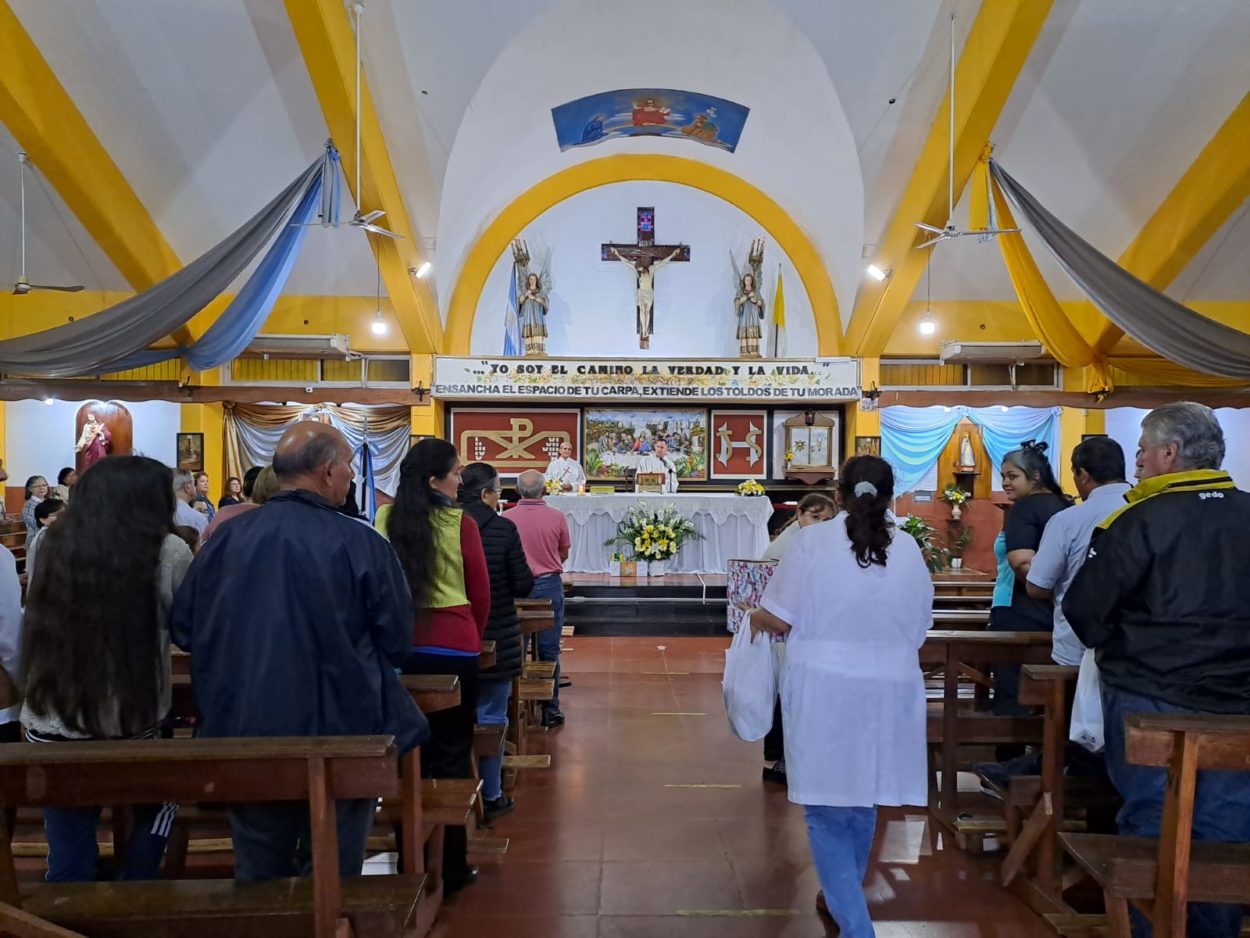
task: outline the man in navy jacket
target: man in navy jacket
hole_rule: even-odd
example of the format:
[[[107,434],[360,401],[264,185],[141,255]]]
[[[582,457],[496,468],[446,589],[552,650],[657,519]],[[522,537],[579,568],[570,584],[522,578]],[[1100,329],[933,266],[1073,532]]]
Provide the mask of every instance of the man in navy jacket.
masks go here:
[[[224,525],[196,560],[176,595],[171,627],[173,641],[192,655],[192,682],[200,715],[200,737],[393,735],[402,753],[429,739],[428,723],[400,683],[395,671],[409,649],[414,614],[406,578],[389,543],[366,524],[338,513],[353,475],[350,446],[332,426],[302,421],[283,434],[273,462],[282,490],[263,506]],[[257,881],[307,873],[308,814],[306,805],[253,804],[232,806],[230,814],[238,881]],[[337,822],[341,875],[359,875],[376,805],[367,799],[337,802]]]

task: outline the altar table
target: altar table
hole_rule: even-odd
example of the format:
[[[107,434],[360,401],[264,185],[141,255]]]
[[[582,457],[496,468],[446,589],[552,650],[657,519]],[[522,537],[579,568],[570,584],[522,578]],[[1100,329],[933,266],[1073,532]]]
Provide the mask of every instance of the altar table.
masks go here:
[[[758,559],[769,544],[767,525],[773,511],[771,501],[765,497],[743,497],[731,494],[623,494],[608,495],[555,495],[546,497],[546,502],[566,515],[570,526],[571,548],[565,572],[608,573],[611,554],[617,550],[629,555],[630,548],[624,545],[604,546],[631,508],[653,509],[672,505],[682,516],[691,519],[702,538],[686,541],[668,568],[670,573],[702,573],[725,574],[730,559]]]

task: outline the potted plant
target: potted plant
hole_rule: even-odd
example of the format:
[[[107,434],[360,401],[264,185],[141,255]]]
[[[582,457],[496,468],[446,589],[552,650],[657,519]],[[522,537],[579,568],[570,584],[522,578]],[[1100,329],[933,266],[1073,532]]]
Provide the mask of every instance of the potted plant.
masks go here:
[[[921,517],[914,515],[908,515],[904,521],[899,524],[899,528],[911,536],[916,542],[920,548],[926,564],[931,573],[935,573],[944,568],[947,550],[941,546],[937,536],[936,529]]]
[[[947,485],[940,495],[940,500],[951,506],[953,520],[959,520],[961,516],[961,507],[971,500],[971,496],[956,483],[952,482]]]
[[[638,575],[663,576],[667,571],[667,565],[676,555],[684,542],[702,538],[690,519],[682,517],[674,506],[668,505],[653,509],[631,509],[625,519],[619,521],[616,536],[606,542],[606,547],[619,543],[631,548],[640,569]]]
[[[952,569],[961,569],[963,554],[973,541],[974,528],[970,526],[961,526],[957,534],[949,543],[950,565]]]

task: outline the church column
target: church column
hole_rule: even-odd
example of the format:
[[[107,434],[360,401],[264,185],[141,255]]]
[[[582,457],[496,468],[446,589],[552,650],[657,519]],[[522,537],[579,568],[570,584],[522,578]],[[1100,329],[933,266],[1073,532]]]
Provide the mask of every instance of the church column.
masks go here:
[[[203,464],[210,477],[209,497],[216,505],[224,490],[225,474],[224,451],[224,404],[219,403],[182,404],[180,410],[180,432],[203,433]]]
[[[1105,433],[1105,411],[1098,409],[1070,407],[1064,406],[1060,418],[1060,451],[1057,455],[1060,486],[1070,495],[1076,494],[1071,464],[1071,454],[1084,435]],[[1064,368],[1063,373],[1064,391],[1084,390],[1084,368]]]
[[[855,437],[860,436],[880,436],[880,416],[878,410],[866,411],[861,410],[858,403],[847,404],[844,435],[843,460],[855,454]],[[880,384],[880,358],[862,358],[860,362],[860,389],[869,389]]]
[[[434,401],[427,391],[424,402],[411,406],[411,435],[426,435],[442,438],[444,434],[444,422],[445,407],[442,401]],[[411,358],[411,379],[413,387],[431,388],[433,375],[433,356],[428,354],[413,354]]]

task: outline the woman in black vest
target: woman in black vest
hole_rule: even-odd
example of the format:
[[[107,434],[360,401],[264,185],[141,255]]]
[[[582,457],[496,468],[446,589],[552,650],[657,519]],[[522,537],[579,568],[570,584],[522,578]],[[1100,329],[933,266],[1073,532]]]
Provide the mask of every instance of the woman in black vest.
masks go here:
[[[506,725],[508,700],[512,682],[522,671],[523,647],[520,624],[514,602],[515,598],[529,596],[534,580],[515,524],[497,514],[501,485],[497,471],[489,464],[478,462],[464,468],[458,496],[461,507],[478,525],[485,553],[491,588],[490,614],[483,639],[496,642],[496,664],[481,672],[477,704],[477,722],[482,725]],[[501,758],[494,756],[479,759],[479,773],[482,780],[485,818],[489,822],[513,810],[515,802],[503,794],[501,783]]]

